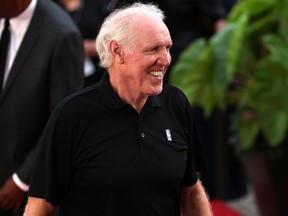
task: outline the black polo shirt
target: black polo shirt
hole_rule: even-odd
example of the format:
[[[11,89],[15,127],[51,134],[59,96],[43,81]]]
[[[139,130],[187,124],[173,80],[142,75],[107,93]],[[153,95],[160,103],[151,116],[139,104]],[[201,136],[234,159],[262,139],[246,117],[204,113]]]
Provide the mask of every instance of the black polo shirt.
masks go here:
[[[123,102],[110,87],[108,75],[99,84],[84,89],[62,101],[55,111],[50,119],[43,135],[29,192],[30,196],[45,198],[48,201],[59,207],[58,215],[77,216],[81,215],[118,216],[152,216],[156,215],[167,216],[180,216],[180,199],[181,187],[192,185],[197,181],[196,167],[201,169],[203,162],[202,151],[190,106],[184,94],[179,90],[165,84],[161,95],[149,97],[140,115],[135,111],[133,107]]]

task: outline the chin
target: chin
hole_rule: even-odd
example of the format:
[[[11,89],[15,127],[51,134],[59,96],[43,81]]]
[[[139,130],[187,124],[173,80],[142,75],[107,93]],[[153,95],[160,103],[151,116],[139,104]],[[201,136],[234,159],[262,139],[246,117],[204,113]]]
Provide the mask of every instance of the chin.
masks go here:
[[[152,92],[151,90],[151,95],[157,95],[161,93],[163,89],[162,84],[161,87],[154,88]]]

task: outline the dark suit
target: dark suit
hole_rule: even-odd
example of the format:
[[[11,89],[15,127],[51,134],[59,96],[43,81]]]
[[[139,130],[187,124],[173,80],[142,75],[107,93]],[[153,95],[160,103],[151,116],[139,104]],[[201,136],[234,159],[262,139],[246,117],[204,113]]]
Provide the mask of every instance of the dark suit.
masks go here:
[[[107,0],[82,0],[82,5],[77,9],[73,11],[69,11],[63,3],[59,0],[52,0],[61,6],[72,18],[75,22],[79,29],[84,40],[88,39],[91,40],[95,40],[96,37],[103,20],[107,14],[105,12],[105,5],[107,4]],[[99,60],[98,56],[89,57],[95,68],[95,72],[89,76],[85,77],[85,86],[90,86],[88,85],[94,84],[100,81],[104,72],[103,68],[99,66]]]
[[[81,36],[71,18],[54,3],[48,0],[38,0],[34,14],[14,61],[7,82],[0,98],[0,187],[16,171],[21,180],[28,184],[32,165],[28,163],[23,167],[27,155],[36,145],[43,128],[52,110],[60,99],[83,87],[83,48]]]

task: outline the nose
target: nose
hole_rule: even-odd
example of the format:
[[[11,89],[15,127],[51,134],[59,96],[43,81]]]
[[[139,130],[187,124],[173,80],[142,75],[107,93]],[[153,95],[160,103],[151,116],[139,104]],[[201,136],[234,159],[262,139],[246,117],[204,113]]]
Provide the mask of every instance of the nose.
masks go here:
[[[158,62],[160,64],[166,67],[168,67],[170,65],[171,61],[171,57],[170,53],[168,49],[164,49],[161,53],[161,55],[159,55]]]

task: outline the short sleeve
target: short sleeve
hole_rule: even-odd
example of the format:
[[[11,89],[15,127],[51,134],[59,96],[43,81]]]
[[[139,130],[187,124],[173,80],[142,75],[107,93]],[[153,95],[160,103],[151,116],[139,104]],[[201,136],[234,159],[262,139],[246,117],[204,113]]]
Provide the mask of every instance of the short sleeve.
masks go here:
[[[43,134],[40,140],[39,146],[36,153],[35,164],[32,175],[29,192],[29,196],[42,198],[56,206],[64,195],[68,188],[69,183],[71,179],[73,168],[72,157],[73,159],[73,143],[75,143],[76,135],[76,125],[74,116],[75,115],[68,111],[63,112],[61,108],[56,108],[52,114],[47,124]]]

